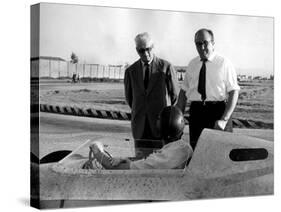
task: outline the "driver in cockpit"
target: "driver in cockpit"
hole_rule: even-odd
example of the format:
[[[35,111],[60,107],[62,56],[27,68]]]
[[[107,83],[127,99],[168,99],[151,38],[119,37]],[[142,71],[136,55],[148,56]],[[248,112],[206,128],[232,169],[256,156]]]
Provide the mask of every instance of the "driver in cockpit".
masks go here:
[[[178,169],[183,168],[187,163],[191,157],[193,152],[189,142],[182,138],[184,127],[184,119],[183,115],[181,111],[178,107],[174,106],[168,106],[163,109],[160,114],[159,121],[159,125],[163,146],[161,149],[155,151],[149,155],[145,158],[138,160],[133,160],[129,158],[114,158],[110,156],[110,154],[105,151],[102,143],[98,142],[94,142],[88,147],[90,148],[89,159],[82,167],[84,169],[93,169],[93,161],[98,162],[101,167],[105,169],[173,169]]]

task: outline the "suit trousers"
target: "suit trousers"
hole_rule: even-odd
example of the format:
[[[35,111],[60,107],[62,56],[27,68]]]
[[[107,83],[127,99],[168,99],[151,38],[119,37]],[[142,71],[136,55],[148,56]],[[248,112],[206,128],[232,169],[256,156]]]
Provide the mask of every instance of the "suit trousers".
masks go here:
[[[139,139],[135,139],[135,158],[139,159],[144,158],[145,158],[152,153],[153,153],[154,150],[161,149],[163,146],[163,144],[160,137],[155,137],[152,133],[149,123],[147,115],[145,118],[145,125],[143,133],[141,138]]]
[[[224,101],[214,101],[210,102],[192,101],[190,107],[189,125],[190,143],[193,149],[195,148],[200,135],[204,128],[214,129],[215,122],[221,118],[225,110],[226,106],[226,102]],[[232,118],[231,117],[228,121],[224,131],[232,132],[233,130],[232,122]]]

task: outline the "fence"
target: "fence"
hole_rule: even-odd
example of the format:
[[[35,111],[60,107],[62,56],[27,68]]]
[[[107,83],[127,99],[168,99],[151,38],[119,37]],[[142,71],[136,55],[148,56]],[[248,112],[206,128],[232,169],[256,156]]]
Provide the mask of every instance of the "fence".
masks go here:
[[[120,65],[112,65],[90,64],[84,64],[78,63],[74,64],[70,62],[66,61],[47,59],[41,59],[36,60],[31,60],[31,76],[34,78],[71,78],[75,74],[81,78],[85,78],[108,79],[123,79],[126,66]],[[176,71],[177,77],[179,81],[183,80],[184,73],[182,72],[183,70],[176,67]]]
[[[61,61],[44,59],[37,60],[31,60],[31,77],[48,78],[62,78],[67,77],[71,78],[75,74],[81,78],[99,78],[120,79],[124,79],[124,72],[125,68],[121,65],[112,65],[90,64],[83,64],[79,63],[75,64],[65,61]]]

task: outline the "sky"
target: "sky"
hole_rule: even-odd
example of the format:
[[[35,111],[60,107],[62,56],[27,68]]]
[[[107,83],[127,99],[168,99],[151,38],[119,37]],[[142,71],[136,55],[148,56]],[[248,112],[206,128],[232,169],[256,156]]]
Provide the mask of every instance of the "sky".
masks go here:
[[[236,68],[238,74],[245,74],[267,76],[273,74],[274,44],[274,19],[271,17],[258,17],[215,14],[171,11],[104,7],[91,6],[43,3],[40,7],[40,56],[49,56],[60,57],[66,60],[70,60],[71,53],[74,52],[78,57],[80,62],[118,65],[128,63],[130,64],[139,58],[135,50],[134,37],[141,32],[149,32],[153,38],[155,46],[154,50],[156,55],[171,62],[174,66],[184,66],[188,65],[189,61],[197,55],[194,43],[194,33],[201,28],[209,28],[214,32],[215,40],[215,47],[216,51],[230,59]]]

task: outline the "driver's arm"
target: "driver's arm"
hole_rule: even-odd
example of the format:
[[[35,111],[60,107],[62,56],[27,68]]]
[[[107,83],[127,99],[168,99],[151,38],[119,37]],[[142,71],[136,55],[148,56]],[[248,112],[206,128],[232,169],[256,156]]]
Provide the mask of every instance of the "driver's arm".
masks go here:
[[[131,161],[127,158],[121,159],[121,160],[117,158],[112,158],[103,152],[102,152],[98,150],[97,152],[94,152],[95,157],[98,162],[106,169],[130,169],[130,163]],[[119,165],[113,165],[113,160],[119,160],[121,161],[117,164]]]

